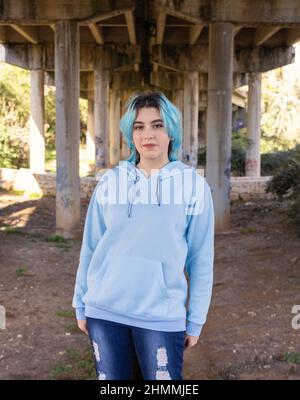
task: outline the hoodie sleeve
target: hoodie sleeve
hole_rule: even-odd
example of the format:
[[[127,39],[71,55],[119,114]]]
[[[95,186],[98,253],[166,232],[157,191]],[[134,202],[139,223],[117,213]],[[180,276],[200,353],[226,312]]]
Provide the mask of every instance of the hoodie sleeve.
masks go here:
[[[187,322],[186,335],[199,336],[206,319],[211,299],[213,280],[214,244],[214,210],[212,196],[210,187],[205,179],[199,175],[203,182],[203,190],[201,195],[197,195],[194,208],[198,206],[201,212],[192,214],[189,221],[186,235],[188,246],[188,252],[185,265],[186,270],[189,280],[189,301],[187,309]]]
[[[91,198],[89,204],[85,220],[85,222],[82,243],[79,260],[79,265],[77,271],[72,305],[76,310],[76,318],[79,320],[85,320],[85,306],[82,299],[87,290],[87,273],[89,264],[98,242],[103,235],[106,229],[103,216],[103,205],[101,201],[99,203],[99,196],[101,196],[102,185],[101,185],[103,177],[101,177],[94,190]]]

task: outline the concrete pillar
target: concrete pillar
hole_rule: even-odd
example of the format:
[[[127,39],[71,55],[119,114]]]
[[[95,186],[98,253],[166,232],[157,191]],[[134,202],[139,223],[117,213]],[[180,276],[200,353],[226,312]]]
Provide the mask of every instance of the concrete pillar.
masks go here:
[[[128,158],[130,156],[130,152],[126,142],[122,134],[121,139],[121,159],[124,160]]]
[[[201,109],[199,112],[199,121],[198,140],[198,149],[202,151],[206,149],[207,140],[206,139],[206,135],[207,129],[206,125],[207,115],[207,109]]]
[[[119,91],[111,90],[110,93],[110,120],[109,153],[110,151],[109,159],[112,166],[118,165],[120,158],[120,131],[119,127],[120,115],[120,96]]]
[[[172,101],[175,106],[181,111],[181,112],[183,116],[184,100],[184,96],[183,89],[177,89],[172,92]]]
[[[95,143],[94,120],[94,98],[93,94],[94,86],[94,77],[91,72],[88,77],[88,99],[87,132],[86,140],[87,152],[87,158],[89,166],[90,173],[94,173],[95,167]]]
[[[94,114],[95,148],[95,174],[101,169],[108,167],[109,159],[108,142],[109,144],[109,71],[103,70],[97,65],[95,65],[94,76]]]
[[[183,124],[183,118],[184,98],[184,94],[183,89],[176,89],[178,90],[174,90],[172,94],[172,100],[175,106],[180,110],[182,117],[182,126]],[[178,156],[181,161],[183,157],[183,145],[182,143],[181,147],[178,152]],[[182,127],[182,131],[184,134],[183,129],[183,125]]]
[[[41,68],[37,70],[31,70],[30,74],[31,80],[30,109],[31,113],[30,118],[30,168],[32,172],[41,174],[45,173],[45,144],[44,121],[44,72]]]
[[[183,129],[183,142],[182,161],[197,169],[198,136],[198,117],[199,95],[199,75],[198,71],[190,71],[184,73],[184,106]]]
[[[245,170],[246,176],[259,177],[261,168],[260,159],[260,143],[261,131],[260,127],[261,117],[261,73],[249,73],[248,82],[248,94],[247,117],[247,134],[246,163]]]
[[[56,22],[55,31],[55,74],[56,96],[56,159],[57,163],[56,186],[56,233],[66,238],[74,238],[78,237],[79,233],[77,229],[80,221],[80,189],[79,166],[79,149],[80,131],[79,108],[79,27],[77,22],[73,21],[64,20]]]
[[[209,25],[209,47],[208,66],[209,70],[208,85],[207,129],[206,175],[209,184],[212,190],[215,214],[215,227],[216,231],[222,231],[230,228],[230,184],[231,162],[232,98],[233,76],[233,25],[230,23],[214,23]]]
[[[124,160],[128,159],[130,155],[130,151],[128,146],[122,134],[121,135],[121,159]],[[123,115],[126,111],[126,103],[129,98],[131,93],[130,93],[127,91],[123,91],[121,95],[121,115]]]

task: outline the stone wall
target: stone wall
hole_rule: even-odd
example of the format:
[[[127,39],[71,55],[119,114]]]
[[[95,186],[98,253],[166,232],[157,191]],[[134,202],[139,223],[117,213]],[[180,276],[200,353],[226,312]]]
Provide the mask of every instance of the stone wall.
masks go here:
[[[250,200],[261,198],[268,198],[270,199],[275,197],[272,193],[266,193],[265,190],[268,181],[272,180],[272,176],[262,176],[257,178],[253,177],[231,177],[231,187],[230,196],[231,200],[235,200],[239,199]]]
[[[0,187],[9,190],[18,190],[47,195],[55,195],[56,182],[54,173],[37,174],[33,173],[28,169],[23,168],[17,169],[0,168]],[[243,199],[246,200],[252,200],[256,198],[272,198],[273,194],[268,194],[264,192],[267,182],[273,177],[269,176],[264,176],[259,178],[247,177],[231,177],[231,189],[230,196],[231,200]],[[90,198],[97,181],[94,177],[83,177],[81,180],[81,198]],[[203,170],[199,169],[197,170],[203,177]],[[100,175],[105,172],[105,168],[99,172]]]

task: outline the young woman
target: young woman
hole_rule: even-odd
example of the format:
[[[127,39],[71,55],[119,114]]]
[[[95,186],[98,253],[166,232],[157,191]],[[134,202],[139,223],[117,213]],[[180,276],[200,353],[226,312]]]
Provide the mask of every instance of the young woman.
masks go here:
[[[120,128],[131,151],[130,157],[102,175],[92,195],[87,212],[72,305],[75,309],[79,328],[88,335],[93,349],[97,378],[118,380],[133,379],[133,361],[136,354],[144,380],[161,379],[182,380],[183,351],[196,345],[208,312],[212,293],[214,249],[214,216],[211,190],[206,180],[194,168],[178,160],[177,153],[182,142],[181,115],[178,109],[160,92],[133,95],[129,102],[126,111],[120,122]]]

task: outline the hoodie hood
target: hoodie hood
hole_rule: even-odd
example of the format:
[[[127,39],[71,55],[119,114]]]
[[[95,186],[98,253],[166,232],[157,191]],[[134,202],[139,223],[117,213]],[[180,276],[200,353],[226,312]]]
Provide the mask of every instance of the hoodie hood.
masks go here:
[[[182,173],[184,169],[193,169],[179,160],[171,161],[159,169],[155,169],[157,170],[151,176],[157,175],[156,186],[156,191],[157,205],[161,207],[161,189],[162,181],[167,179],[171,179],[175,176]],[[135,193],[134,188],[136,184],[141,178],[142,173],[131,161],[126,160],[124,161],[120,161],[117,167],[127,172],[127,178],[133,182],[132,198],[129,199],[127,213],[129,219],[130,217]],[[144,179],[151,179],[149,178],[144,177]]]

